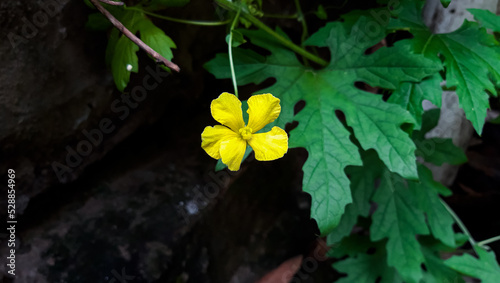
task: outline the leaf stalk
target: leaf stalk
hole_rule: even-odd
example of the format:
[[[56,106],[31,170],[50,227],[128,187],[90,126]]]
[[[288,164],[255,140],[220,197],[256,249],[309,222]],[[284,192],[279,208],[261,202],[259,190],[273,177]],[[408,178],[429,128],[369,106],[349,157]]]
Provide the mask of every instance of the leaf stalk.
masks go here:
[[[469,242],[473,247],[477,245],[476,241],[475,241],[470,233],[467,228],[461,220],[451,208],[447,203],[440,198],[440,201],[444,207],[445,207],[448,212],[454,219],[462,231],[468,236],[468,240]]]
[[[158,14],[151,12],[135,7],[125,7],[126,10],[129,10],[141,12],[148,15],[156,18],[179,23],[195,25],[204,26],[220,26],[225,25],[231,22],[231,19],[230,19],[223,21],[200,21],[181,19],[171,17]]]
[[[481,241],[476,244],[479,246],[484,246],[493,242],[498,241],[500,240],[500,235],[498,236],[497,236]]]

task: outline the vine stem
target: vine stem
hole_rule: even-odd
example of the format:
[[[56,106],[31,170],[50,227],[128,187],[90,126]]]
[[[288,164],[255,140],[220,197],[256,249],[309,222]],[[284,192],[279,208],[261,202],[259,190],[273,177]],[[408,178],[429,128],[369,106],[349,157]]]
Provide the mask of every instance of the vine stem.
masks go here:
[[[296,14],[289,15],[273,14],[268,14],[264,13],[263,16],[264,17],[268,18],[285,19],[297,19],[298,17],[298,15]]]
[[[306,39],[308,35],[308,30],[306,21],[300,5],[300,0],[295,0],[295,3],[297,11],[298,19],[300,23],[301,21],[302,27],[302,32],[301,39],[301,43],[303,43]]]
[[[477,245],[476,241],[475,241],[470,233],[459,217],[456,214],[447,203],[440,198],[440,201],[442,204],[457,223],[461,230],[468,236],[468,240],[473,247]]]
[[[231,74],[234,90],[234,94],[237,98],[238,96],[238,91],[236,77],[234,67],[233,57],[232,52],[233,32],[241,12],[241,9],[238,9],[238,11],[233,20],[233,22],[230,28],[229,40],[228,45],[228,51],[230,64]]]
[[[95,7],[105,16],[106,16],[111,23],[121,32],[126,36],[133,42],[145,51],[154,58],[157,62],[161,62],[171,69],[175,71],[179,72],[180,70],[179,66],[173,63],[161,55],[146,44],[131,32],[118,20],[108,11],[99,3],[99,0],[90,0]]]
[[[282,44],[298,54],[324,67],[328,66],[328,62],[317,56],[309,52],[303,48],[295,44],[270,28],[258,19],[252,15],[247,12],[243,11],[242,17],[249,21],[257,27],[261,29],[269,34],[275,38]],[[222,0],[215,0],[219,5],[227,9],[235,11],[242,8],[228,1]]]
[[[491,238],[478,242],[475,241],[470,233],[459,217],[456,214],[448,205],[448,204],[441,199],[440,200],[442,204],[447,210],[457,223],[460,228],[468,237],[469,242],[473,247],[476,246],[483,247],[490,243],[497,241],[500,241],[500,235]]]
[[[300,0],[295,0],[295,4],[297,12],[298,18],[297,18],[299,22],[301,22],[302,27],[301,42],[301,47],[304,48],[304,44],[303,44],[306,39],[308,35],[308,30],[306,21],[300,5]],[[309,63],[306,58],[303,58],[305,67],[306,66],[309,66]]]
[[[230,19],[223,21],[198,21],[182,19],[175,18],[162,15],[147,11],[134,7],[125,7],[126,10],[138,11],[151,16],[157,18],[173,22],[195,25],[204,26],[218,26],[225,25],[231,22],[231,20]]]
[[[498,236],[497,236],[481,241],[476,244],[479,246],[483,246],[493,242],[498,241],[500,240],[500,235]]]

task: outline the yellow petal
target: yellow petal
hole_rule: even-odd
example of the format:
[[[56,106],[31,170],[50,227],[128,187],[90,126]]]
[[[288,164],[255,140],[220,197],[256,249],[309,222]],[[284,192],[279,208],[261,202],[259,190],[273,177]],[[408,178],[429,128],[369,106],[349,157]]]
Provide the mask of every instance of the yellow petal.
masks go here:
[[[253,129],[254,133],[258,131],[268,124],[274,121],[279,115],[281,110],[281,106],[279,104],[280,100],[272,95],[273,94],[263,94],[251,96],[248,100],[248,107],[249,121],[248,126]]]
[[[239,99],[235,95],[225,92],[216,99],[212,101],[211,106],[211,113],[215,120],[237,132],[241,128],[245,127],[242,114],[241,103]]]
[[[255,158],[260,161],[267,161],[274,160],[280,158],[284,156],[288,149],[288,137],[286,132],[282,129],[278,127],[273,127],[270,132],[265,133],[253,134],[251,139],[247,141],[253,149],[255,153]]]
[[[220,153],[222,158],[222,162],[228,166],[231,171],[239,171],[240,167],[246,148],[247,144],[241,137],[237,136],[238,137],[232,137],[221,142],[220,147]]]
[[[205,128],[201,135],[202,141],[202,148],[206,151],[208,155],[215,159],[221,159],[220,150],[220,145],[222,141],[227,140],[233,137],[237,137],[238,135],[230,129],[224,126],[218,125],[212,127],[209,126]]]

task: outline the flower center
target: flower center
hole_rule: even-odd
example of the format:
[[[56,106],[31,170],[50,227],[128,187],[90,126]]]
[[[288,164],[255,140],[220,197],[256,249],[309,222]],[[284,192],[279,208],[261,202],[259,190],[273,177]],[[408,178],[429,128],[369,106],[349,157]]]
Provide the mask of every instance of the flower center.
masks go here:
[[[246,127],[239,129],[240,136],[245,140],[249,140],[252,136],[253,131],[250,127],[246,126]]]

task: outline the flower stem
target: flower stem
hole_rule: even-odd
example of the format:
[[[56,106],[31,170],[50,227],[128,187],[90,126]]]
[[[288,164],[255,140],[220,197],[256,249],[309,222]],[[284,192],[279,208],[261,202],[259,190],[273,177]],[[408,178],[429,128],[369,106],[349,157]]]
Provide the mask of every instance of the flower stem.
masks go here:
[[[317,56],[309,52],[303,48],[295,44],[286,38],[276,32],[270,28],[258,19],[245,10],[241,16],[256,26],[269,34],[278,40],[282,44],[298,54],[324,67],[328,66],[328,62]],[[235,11],[242,8],[228,1],[224,0],[215,0],[219,5],[227,9]]]
[[[497,236],[481,241],[476,244],[479,246],[483,246],[493,242],[498,241],[500,240],[500,235],[498,236]]]
[[[228,46],[229,59],[230,63],[231,74],[234,90],[234,94],[237,98],[238,96],[238,91],[236,77],[234,67],[232,51],[233,33],[233,31],[235,27],[241,12],[241,9],[238,9],[236,16],[235,16],[231,25],[230,30]]]
[[[125,7],[126,10],[129,10],[138,11],[156,18],[179,23],[195,25],[204,26],[219,26],[228,24],[231,20],[230,19],[223,21],[199,21],[180,19],[166,16],[154,13],[135,7]]]
[[[454,219],[457,223],[460,228],[468,237],[468,239],[471,245],[473,246],[477,245],[476,241],[475,241],[470,233],[459,217],[456,214],[448,205],[446,202],[441,199],[440,200],[441,202],[448,212]]]

